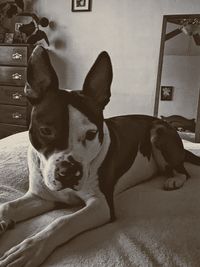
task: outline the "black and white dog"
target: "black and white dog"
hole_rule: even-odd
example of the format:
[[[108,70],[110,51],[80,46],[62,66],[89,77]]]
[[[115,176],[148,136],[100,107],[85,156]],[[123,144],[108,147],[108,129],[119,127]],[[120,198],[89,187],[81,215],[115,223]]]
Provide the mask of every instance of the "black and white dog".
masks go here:
[[[22,198],[0,205],[0,229],[3,233],[15,223],[57,208],[59,202],[74,206],[80,206],[80,209],[72,214],[57,218],[43,230],[25,240],[5,253],[0,259],[0,266],[25,267],[39,266],[51,253],[57,247],[83,231],[102,225],[114,219],[114,212],[113,197],[116,184],[120,185],[122,190],[150,178],[159,171],[163,172],[167,177],[164,187],[169,190],[180,188],[185,182],[189,175],[184,167],[184,162],[188,161],[200,166],[200,158],[185,150],[177,133],[171,126],[159,119],[143,115],[133,115],[121,116],[108,119],[103,119],[103,110],[110,98],[110,88],[112,80],[112,67],[110,59],[106,51],[100,54],[86,77],[82,91],[70,91],[59,90],[58,78],[51,64],[47,51],[43,48],[38,46],[30,58],[27,71],[27,85],[25,89],[26,96],[33,106],[29,131],[30,143],[28,155],[29,173],[29,190]]]

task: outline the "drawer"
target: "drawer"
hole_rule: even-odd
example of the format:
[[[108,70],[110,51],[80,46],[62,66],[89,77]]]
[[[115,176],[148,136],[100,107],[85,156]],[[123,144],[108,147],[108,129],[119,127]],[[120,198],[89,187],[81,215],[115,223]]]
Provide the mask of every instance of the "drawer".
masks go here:
[[[25,96],[24,93],[24,87],[20,87],[4,86],[0,86],[0,103],[7,104],[20,105],[24,106],[27,105],[27,101]]]
[[[7,46],[0,46],[0,64],[3,65],[27,65],[27,58],[28,60],[27,51],[27,47],[8,46]]]
[[[0,139],[10,135],[14,134],[18,132],[26,131],[27,129],[28,128],[24,126],[12,125],[0,123]]]
[[[16,106],[12,105],[2,105],[1,103],[0,108],[0,122],[3,123],[11,124],[22,125],[26,126],[27,124],[27,108],[25,107]]]
[[[14,67],[4,66],[0,66],[0,84],[5,85],[11,85],[24,86],[26,78],[26,67]]]

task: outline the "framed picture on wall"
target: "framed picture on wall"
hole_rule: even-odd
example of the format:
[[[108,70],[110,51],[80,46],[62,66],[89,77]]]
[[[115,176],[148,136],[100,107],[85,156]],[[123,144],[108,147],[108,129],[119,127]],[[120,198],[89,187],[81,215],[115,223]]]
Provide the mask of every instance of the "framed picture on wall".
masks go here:
[[[91,11],[92,0],[72,0],[72,12],[82,12]]]
[[[161,86],[161,100],[164,101],[171,101],[173,98],[173,86]]]

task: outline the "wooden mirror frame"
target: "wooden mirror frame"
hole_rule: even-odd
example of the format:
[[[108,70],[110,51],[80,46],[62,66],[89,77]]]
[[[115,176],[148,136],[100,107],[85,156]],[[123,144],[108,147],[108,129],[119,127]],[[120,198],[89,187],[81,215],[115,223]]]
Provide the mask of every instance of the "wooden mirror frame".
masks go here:
[[[172,20],[179,19],[190,19],[199,18],[200,20],[200,14],[188,14],[184,15],[165,15],[163,16],[162,31],[161,35],[160,52],[159,56],[158,69],[156,87],[155,99],[154,108],[154,116],[157,117],[158,117],[159,102],[160,92],[161,80],[163,63],[164,51],[165,43],[165,39],[167,24],[167,22],[169,22]],[[197,110],[196,122],[195,135],[195,142],[196,142],[200,143],[200,94],[199,94]]]

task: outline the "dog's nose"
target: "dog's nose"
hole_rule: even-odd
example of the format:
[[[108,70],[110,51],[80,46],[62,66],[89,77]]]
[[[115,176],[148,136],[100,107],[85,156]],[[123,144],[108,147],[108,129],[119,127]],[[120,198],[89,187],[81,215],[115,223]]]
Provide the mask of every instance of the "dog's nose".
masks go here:
[[[57,166],[56,174],[55,179],[59,181],[63,184],[64,187],[72,187],[75,185],[77,185],[79,180],[82,176],[82,168],[80,164],[74,160],[72,161],[61,161]]]
[[[64,177],[73,175],[74,172],[75,174],[76,168],[75,164],[71,163],[73,162],[62,161],[58,166],[58,173],[60,177]]]

